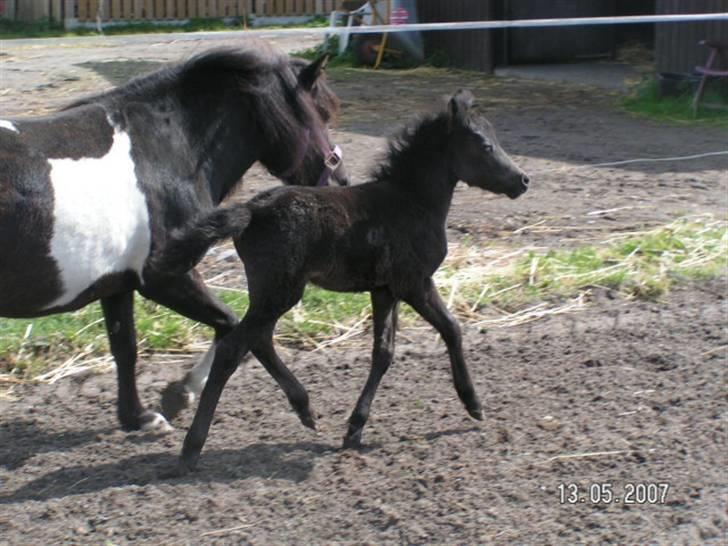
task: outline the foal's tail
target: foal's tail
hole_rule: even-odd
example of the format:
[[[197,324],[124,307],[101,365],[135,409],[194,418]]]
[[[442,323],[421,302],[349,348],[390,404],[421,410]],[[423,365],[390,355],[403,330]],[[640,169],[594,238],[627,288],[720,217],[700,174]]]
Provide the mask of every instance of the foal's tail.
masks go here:
[[[173,232],[158,255],[151,260],[150,267],[154,270],[166,275],[183,273],[191,269],[200,262],[211,245],[220,240],[238,235],[244,231],[251,221],[251,213],[246,204],[235,204],[228,207],[218,209],[200,218]]]

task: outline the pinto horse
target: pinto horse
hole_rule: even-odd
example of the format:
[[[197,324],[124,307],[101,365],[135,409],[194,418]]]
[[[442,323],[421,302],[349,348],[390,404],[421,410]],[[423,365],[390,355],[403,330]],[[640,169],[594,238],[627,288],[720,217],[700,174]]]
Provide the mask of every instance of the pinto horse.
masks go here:
[[[276,188],[245,202],[211,212],[169,238],[167,247],[155,258],[151,267],[163,271],[183,271],[195,265],[214,241],[231,236],[245,267],[251,304],[241,323],[218,343],[215,356],[195,417],[185,439],[178,472],[184,473],[196,466],[224,385],[249,350],[281,386],[304,426],[315,427],[308,394],[275,352],[272,336],[277,320],[300,300],[308,281],[326,289],[345,292],[370,291],[372,304],[374,345],[371,372],[350,419],[344,447],[358,447],[376,390],[393,359],[399,301],[405,301],[440,333],[448,349],[455,388],[469,415],[482,420],[482,410],[463,357],[460,328],[439,296],[432,277],[447,254],[446,221],[456,183],[461,180],[470,185],[514,198],[527,191],[529,180],[499,145],[492,127],[473,107],[473,96],[463,90],[452,97],[447,111],[424,119],[391,143],[388,158],[369,183],[346,188]]]
[[[141,406],[134,378],[137,353],[133,311],[134,291],[187,317],[214,328],[216,342],[237,325],[239,319],[207,289],[197,271],[164,277],[146,267],[149,258],[164,246],[168,231],[219,205],[256,160],[288,185],[327,185],[330,176],[345,185],[347,176],[337,167],[341,154],[329,143],[327,123],[337,110],[337,99],[321,76],[327,60],[325,56],[309,64],[276,52],[262,42],[252,48],[212,50],[183,63],[133,80],[121,87],[79,101],[48,117],[0,121],[0,317],[27,318],[75,310],[100,299],[118,378],[118,417],[124,430],[171,428],[163,416]]]

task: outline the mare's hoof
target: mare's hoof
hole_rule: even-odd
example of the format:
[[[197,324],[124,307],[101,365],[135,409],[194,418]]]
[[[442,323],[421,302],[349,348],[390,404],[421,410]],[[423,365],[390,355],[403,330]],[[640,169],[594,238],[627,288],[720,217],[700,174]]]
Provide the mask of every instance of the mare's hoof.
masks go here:
[[[483,416],[482,410],[479,406],[474,408],[467,408],[467,410],[470,416],[475,419],[481,421],[483,421],[484,417]]]
[[[144,432],[159,434],[166,434],[172,432],[174,429],[161,414],[147,410],[140,418],[141,425],[140,429]]]
[[[162,412],[167,419],[172,420],[176,418],[181,411],[191,406],[195,399],[195,395],[187,388],[183,382],[179,381],[168,384],[162,392],[161,400]]]

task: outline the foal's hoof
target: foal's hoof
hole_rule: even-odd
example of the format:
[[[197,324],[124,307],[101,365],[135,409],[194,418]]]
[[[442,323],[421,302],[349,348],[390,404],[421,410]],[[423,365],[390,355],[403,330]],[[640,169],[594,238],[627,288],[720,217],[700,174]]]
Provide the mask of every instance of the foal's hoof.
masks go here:
[[[162,412],[167,419],[172,420],[176,418],[181,411],[191,406],[196,396],[187,388],[182,381],[169,383],[162,393],[161,400]]]
[[[313,430],[316,430],[316,424],[315,420],[313,416],[313,412],[309,409],[305,412],[298,413],[298,416],[301,422],[304,426]]]
[[[163,470],[159,474],[159,479],[172,479],[181,478],[187,475],[195,469],[191,467],[184,463],[180,460],[177,466]]]
[[[484,419],[483,414],[481,407],[475,407],[473,408],[467,408],[467,410],[470,416],[475,419],[481,421]]]
[[[139,428],[144,432],[156,434],[166,434],[172,432],[174,429],[162,415],[158,413],[150,411],[147,411],[140,416],[141,427]]]
[[[346,450],[350,449],[355,450],[361,450],[362,446],[361,437],[361,432],[353,434],[347,434],[344,438],[342,446],[342,449]]]

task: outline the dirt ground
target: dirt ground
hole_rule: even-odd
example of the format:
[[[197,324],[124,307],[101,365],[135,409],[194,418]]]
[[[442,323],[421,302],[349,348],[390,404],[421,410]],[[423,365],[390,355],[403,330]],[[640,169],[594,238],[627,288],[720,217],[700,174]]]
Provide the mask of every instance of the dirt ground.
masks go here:
[[[465,328],[466,356],[485,410],[484,423],[469,420],[452,388],[443,344],[424,326],[400,331],[395,362],[377,394],[361,452],[339,451],[347,419],[368,371],[369,339],[312,353],[284,347],[281,355],[309,390],[320,417],[316,434],[302,427],[269,377],[255,361],[242,366],[226,388],[198,472],[180,480],[159,478],[174,463],[192,412],[186,410],[175,423],[176,431],[161,438],[117,431],[113,374],[75,376],[52,385],[18,385],[13,400],[0,400],[0,544],[421,544],[722,543],[726,532],[726,285],[724,279],[680,287],[658,303],[631,302],[595,289],[587,309],[509,328]],[[632,117],[615,107],[615,95],[593,88],[422,69],[390,73],[337,71],[332,82],[343,103],[336,136],[354,180],[362,180],[384,150],[385,136],[418,113],[438,107],[443,96],[463,86],[472,89],[497,129],[503,145],[532,177],[532,190],[514,202],[462,187],[457,190],[449,223],[451,240],[519,247],[568,247],[664,223],[684,214],[725,215],[728,198],[728,158],[722,156],[682,162],[639,163],[598,169],[587,164],[647,157],[682,156],[725,149],[728,133],[720,129],[661,124]],[[218,43],[176,42],[160,36],[158,44],[124,42],[124,47],[77,45],[49,50],[33,45],[2,46],[1,116],[40,114],[84,93],[122,82],[131,75]],[[161,389],[196,361],[179,366],[161,365],[153,359],[141,363],[138,379],[145,403],[157,407]],[[237,198],[244,198],[276,183],[259,169],[251,170]],[[667,494],[656,502],[629,504],[628,492],[661,491],[669,483]],[[589,495],[611,483],[612,503],[593,503]],[[578,485],[577,503],[561,502],[560,484],[565,497]],[[298,39],[279,42],[287,51],[301,47]]]

